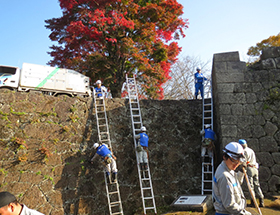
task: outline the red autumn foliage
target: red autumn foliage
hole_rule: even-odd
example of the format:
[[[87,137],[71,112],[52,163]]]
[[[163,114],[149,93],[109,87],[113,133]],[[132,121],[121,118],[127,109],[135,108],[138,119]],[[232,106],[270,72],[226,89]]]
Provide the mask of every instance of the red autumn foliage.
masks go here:
[[[137,80],[142,86],[145,97],[152,98],[163,99],[163,93],[162,86],[169,78],[170,67],[176,62],[178,54],[181,50],[175,40],[185,36],[183,31],[187,28],[187,21],[179,17],[183,14],[183,7],[175,0],[82,0],[59,0],[63,13],[63,17],[46,20],[46,27],[51,30],[50,39],[57,42],[57,45],[52,45],[50,54],[53,58],[48,64],[54,66],[69,68],[79,71],[89,76],[93,80],[101,79],[104,83],[111,91],[113,97],[120,97],[122,85],[125,80],[125,74],[131,75],[136,74]]]

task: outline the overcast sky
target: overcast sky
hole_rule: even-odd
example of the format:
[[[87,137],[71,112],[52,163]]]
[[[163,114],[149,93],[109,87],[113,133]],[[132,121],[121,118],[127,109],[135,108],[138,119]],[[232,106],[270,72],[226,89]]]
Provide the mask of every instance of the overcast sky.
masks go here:
[[[183,18],[189,19],[189,28],[185,31],[186,37],[178,42],[182,47],[182,51],[179,57],[190,56],[199,57],[203,62],[212,61],[213,54],[222,52],[239,51],[241,60],[247,61],[247,51],[249,47],[273,35],[277,35],[280,31],[280,15],[279,11],[280,5],[280,0],[188,0],[176,0],[184,6],[184,13]],[[8,1],[0,0],[0,6],[1,10],[0,17],[0,45],[1,49],[0,54],[0,65],[21,66],[23,62],[44,65],[52,58],[46,53],[51,50],[48,48],[53,44],[48,37],[51,32],[44,27],[45,23],[43,20],[60,17],[62,13],[57,0],[10,0]]]

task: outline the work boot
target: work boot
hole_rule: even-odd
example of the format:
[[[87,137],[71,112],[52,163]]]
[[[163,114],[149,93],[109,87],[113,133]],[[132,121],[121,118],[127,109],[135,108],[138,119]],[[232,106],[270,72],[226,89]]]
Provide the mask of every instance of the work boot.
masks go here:
[[[148,167],[147,163],[144,163],[143,166],[143,170],[147,170],[148,168]]]
[[[106,177],[107,183],[110,183],[111,185],[111,180],[110,173],[107,173],[106,171]]]
[[[117,173],[116,172],[112,174],[112,181],[113,183],[117,182]]]
[[[265,207],[264,204],[264,200],[265,199],[261,198],[259,200],[259,207]]]
[[[250,204],[247,205],[247,207],[255,207],[252,199],[250,200]]]

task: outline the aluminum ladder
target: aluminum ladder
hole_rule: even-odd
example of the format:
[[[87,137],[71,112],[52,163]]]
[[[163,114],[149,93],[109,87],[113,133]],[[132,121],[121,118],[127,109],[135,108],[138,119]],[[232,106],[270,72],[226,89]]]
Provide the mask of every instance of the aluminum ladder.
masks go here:
[[[137,151],[136,149],[137,145],[137,140],[135,137],[135,135],[139,134],[141,130],[139,129],[143,126],[142,121],[141,112],[139,102],[137,86],[136,82],[135,75],[131,78],[129,78],[126,74],[126,87],[128,95],[130,109],[132,126],[135,151],[136,155],[138,172],[139,176],[140,187],[141,191],[142,199],[144,214],[146,215],[148,210],[153,210],[156,215],[157,213],[153,189],[150,171],[149,165],[149,161],[147,164],[148,166],[147,170],[141,170]]]
[[[94,88],[93,94],[95,107],[95,111],[97,123],[98,137],[99,141],[108,145],[112,151],[112,149],[107,118],[106,110],[106,106],[104,96],[98,98]],[[107,181],[106,172],[104,170],[104,174],[106,189],[108,202],[110,215],[116,215],[120,214],[123,215],[123,211],[120,193],[118,180],[116,180],[116,182],[111,183]]]
[[[206,153],[204,159],[202,162],[202,185],[201,194],[207,194],[212,195],[212,185],[214,174],[214,153],[215,151],[213,149],[213,154],[212,158],[207,154]],[[210,97],[208,98],[203,97],[203,111],[202,118],[203,116],[202,123],[202,129],[204,129],[206,124],[212,125],[211,126],[212,131],[213,129],[213,109],[212,94],[212,90],[211,81],[210,84]]]

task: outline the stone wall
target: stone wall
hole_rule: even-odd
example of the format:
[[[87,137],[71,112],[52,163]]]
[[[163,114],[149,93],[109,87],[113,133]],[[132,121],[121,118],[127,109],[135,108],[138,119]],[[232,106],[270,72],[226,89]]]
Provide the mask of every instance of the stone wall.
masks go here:
[[[219,152],[228,143],[242,138],[247,140],[249,146],[256,152],[257,160],[260,165],[260,181],[262,190],[266,194],[274,194],[279,192],[280,184],[280,104],[280,47],[264,49],[260,62],[246,68],[246,63],[240,61],[238,52],[222,53],[214,55],[212,72],[215,128],[219,138]]]
[[[65,214],[109,214],[102,165],[98,160],[93,165],[88,162],[93,154],[92,144],[97,141],[97,135],[96,120],[92,100],[83,98],[55,97],[34,93],[13,92],[0,90],[0,191],[6,190],[15,194],[22,203],[43,213],[60,215]],[[156,204],[159,212],[161,207],[168,206],[179,194],[199,194],[201,189],[200,138],[199,132],[201,125],[201,100],[195,101],[168,101],[146,100],[140,102],[142,113],[143,123],[147,128],[150,139],[149,147],[150,151],[150,166]],[[113,150],[117,157],[120,191],[125,214],[134,214],[138,210],[141,215],[142,203],[131,129],[129,106],[126,99],[113,99],[107,101],[107,111]]]

